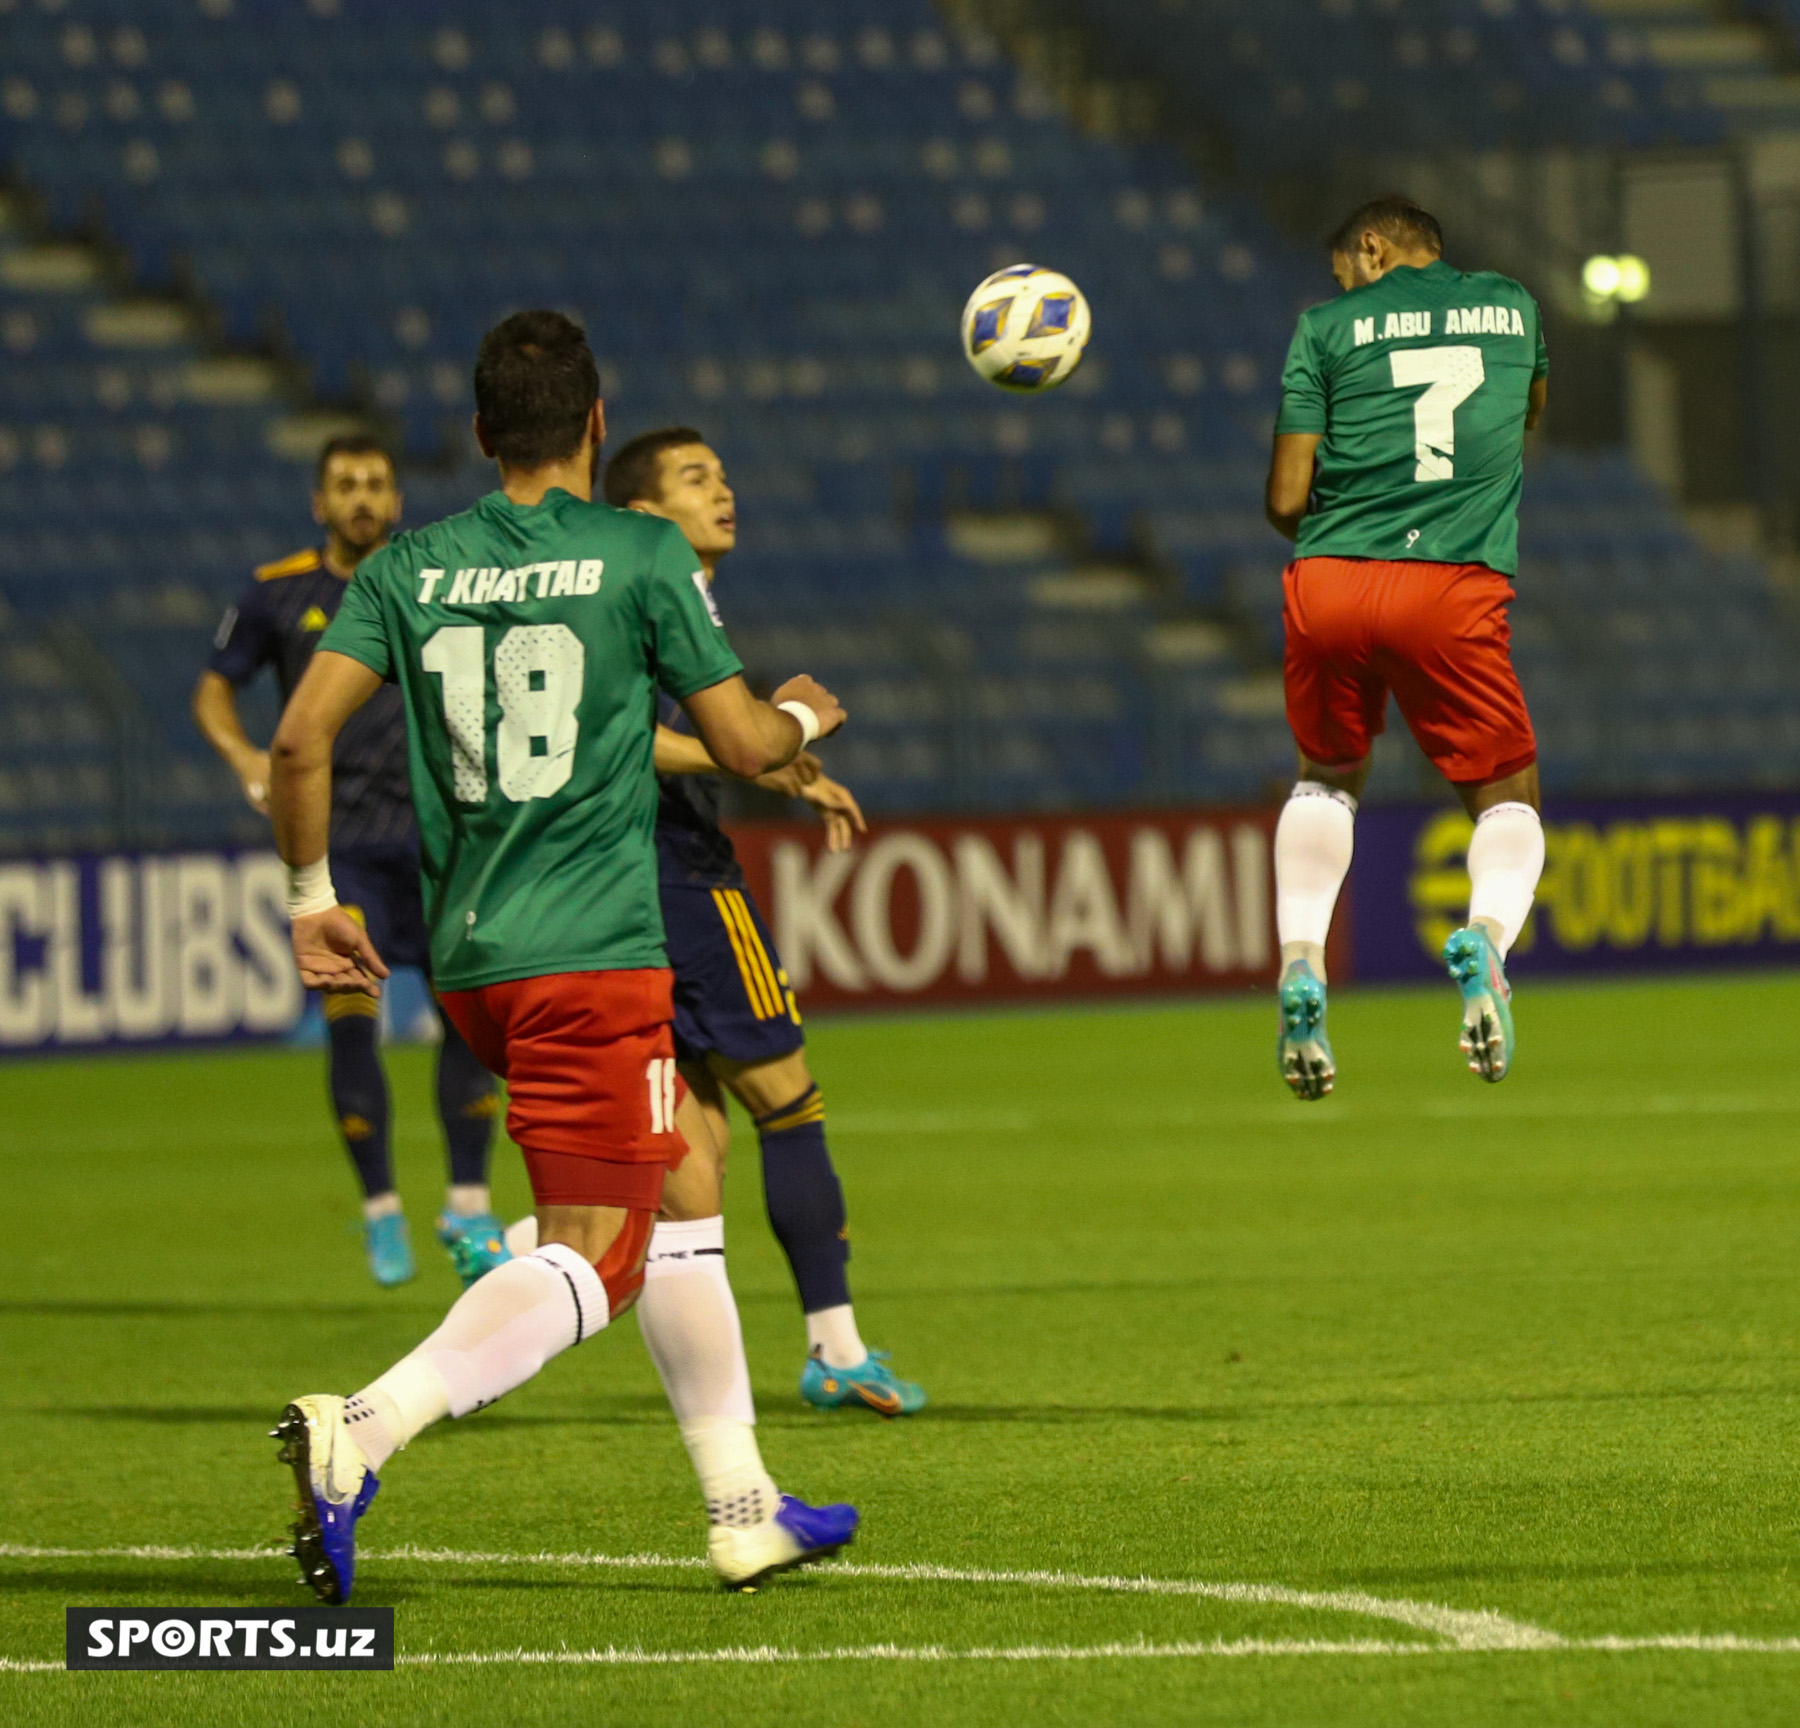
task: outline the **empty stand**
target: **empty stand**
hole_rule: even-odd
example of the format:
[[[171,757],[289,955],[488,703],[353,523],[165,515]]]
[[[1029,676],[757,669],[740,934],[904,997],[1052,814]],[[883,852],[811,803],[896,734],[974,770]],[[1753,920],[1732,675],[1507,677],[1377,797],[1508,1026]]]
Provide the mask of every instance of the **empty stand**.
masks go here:
[[[172,836],[261,832],[190,728],[184,702],[219,610],[255,563],[308,542],[305,453],[321,430],[298,395],[386,419],[403,440],[409,520],[459,509],[492,483],[467,438],[473,344],[496,316],[531,302],[580,310],[600,352],[614,437],[670,421],[697,423],[723,452],[741,493],[742,549],[723,569],[719,596],[753,670],[772,679],[804,666],[831,681],[857,716],[832,758],[875,810],[1258,797],[1291,770],[1278,682],[1281,543],[1261,520],[1260,486],[1284,348],[1298,309],[1330,290],[1323,260],[1282,237],[1251,202],[1202,187],[1172,149],[1087,139],[985,39],[949,32],[921,0],[871,0],[854,12],[796,0],[623,9],[520,0],[504,8],[397,0],[68,0],[52,12],[23,0],[6,16],[0,147],[57,232],[103,231],[124,263],[14,227],[0,233],[0,585],[18,630],[77,629],[114,676],[113,703],[154,745],[157,785],[136,818]],[[1800,663],[1760,570],[1709,559],[1626,463],[1543,453],[1529,475],[1517,631],[1526,686],[1544,721],[1547,780],[1562,791],[1800,776]],[[1578,8],[1305,6],[1304,48],[1279,91],[1261,47],[1302,17],[1290,0],[1109,13],[1126,37],[1154,12],[1221,112],[1360,124],[1352,83],[1472,142],[1507,124],[1506,78],[1572,136],[1645,141],[1712,137],[1717,116],[1653,64],[1621,64]],[[954,340],[960,304],[983,274],[1029,256],[1080,280],[1096,308],[1092,355],[1068,387],[1043,401],[1011,401],[969,374]],[[1388,796],[1418,792],[1418,763],[1396,742],[1374,782]],[[1309,149],[1305,125],[1282,122],[1255,147]],[[1038,538],[979,533],[981,523],[1037,523]],[[15,732],[6,761],[49,760]]]

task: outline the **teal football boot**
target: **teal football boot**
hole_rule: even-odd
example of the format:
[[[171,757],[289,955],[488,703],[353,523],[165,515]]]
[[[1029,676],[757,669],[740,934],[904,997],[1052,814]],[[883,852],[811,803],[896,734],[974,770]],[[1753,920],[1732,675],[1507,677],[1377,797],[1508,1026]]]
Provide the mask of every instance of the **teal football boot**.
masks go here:
[[[445,1212],[438,1217],[436,1228],[437,1239],[446,1249],[466,1290],[489,1271],[514,1257],[506,1244],[504,1223],[492,1213],[465,1216]]]
[[[823,1361],[821,1348],[815,1346],[803,1371],[800,1389],[803,1400],[822,1410],[861,1404],[886,1418],[916,1414],[928,1401],[921,1385],[899,1379],[888,1366],[888,1352],[870,1351],[861,1365],[846,1369],[828,1365]]]
[[[1515,1031],[1510,1005],[1511,990],[1500,959],[1486,931],[1478,925],[1457,930],[1448,938],[1443,955],[1451,980],[1458,985],[1463,1001],[1461,1047],[1468,1057],[1470,1070],[1491,1083],[1500,1082],[1510,1070],[1515,1052]]]
[[[417,1275],[407,1222],[403,1214],[395,1212],[364,1222],[364,1239],[371,1274],[379,1285],[390,1288],[406,1283]]]
[[[1335,1063],[1325,1028],[1327,989],[1306,960],[1295,960],[1286,968],[1279,985],[1280,1027],[1277,1044],[1278,1064],[1281,1075],[1299,1100],[1316,1101],[1332,1091],[1335,1080]]]

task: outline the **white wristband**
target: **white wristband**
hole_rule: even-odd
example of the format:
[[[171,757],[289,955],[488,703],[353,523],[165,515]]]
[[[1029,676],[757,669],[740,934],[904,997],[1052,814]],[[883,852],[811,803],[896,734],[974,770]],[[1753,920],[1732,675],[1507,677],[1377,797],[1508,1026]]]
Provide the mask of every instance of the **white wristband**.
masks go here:
[[[779,710],[792,716],[802,728],[802,749],[811,744],[820,736],[820,726],[817,713],[811,706],[798,700],[790,700],[778,704]]]
[[[291,920],[329,910],[338,904],[330,875],[328,857],[322,857],[311,864],[288,867],[287,909]]]

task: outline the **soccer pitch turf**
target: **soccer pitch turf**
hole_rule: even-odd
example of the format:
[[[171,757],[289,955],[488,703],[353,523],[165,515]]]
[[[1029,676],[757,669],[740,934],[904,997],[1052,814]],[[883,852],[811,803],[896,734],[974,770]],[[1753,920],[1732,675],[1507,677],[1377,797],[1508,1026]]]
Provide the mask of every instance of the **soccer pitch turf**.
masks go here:
[[[0,1674],[10,1723],[491,1722],[973,1723],[1490,1724],[1790,1724],[1800,1717],[1800,1573],[1797,1568],[1800,1109],[1787,1030],[1800,1013],[1800,976],[1524,990],[1516,1074],[1490,1090],[1461,1069],[1452,991],[1346,994],[1333,1006],[1341,1088],[1322,1105],[1292,1103],[1275,1075],[1269,1002],[822,1024],[812,1040],[851,1204],[862,1329],[934,1398],[913,1422],[807,1411],[795,1395],[803,1338],[785,1269],[762,1220],[753,1144],[739,1140],[729,1236],[770,1467],[787,1488],[862,1506],[865,1532],[842,1564],[727,1597],[698,1564],[705,1529],[685,1457],[630,1319],[487,1412],[434,1429],[393,1462],[364,1532],[358,1603],[396,1606],[401,1665],[393,1675]],[[327,1130],[319,1056],[288,1052],[9,1065],[0,1130],[10,1216],[1,1268],[0,1659],[60,1664],[63,1607],[302,1604],[283,1542],[290,1484],[263,1432],[291,1394],[362,1385],[433,1326],[455,1285],[428,1232],[442,1180],[423,1051],[394,1053],[401,1169],[424,1275],[399,1293],[378,1292],[363,1272],[349,1178]],[[526,1204],[518,1157],[499,1151],[495,1184],[508,1210]]]

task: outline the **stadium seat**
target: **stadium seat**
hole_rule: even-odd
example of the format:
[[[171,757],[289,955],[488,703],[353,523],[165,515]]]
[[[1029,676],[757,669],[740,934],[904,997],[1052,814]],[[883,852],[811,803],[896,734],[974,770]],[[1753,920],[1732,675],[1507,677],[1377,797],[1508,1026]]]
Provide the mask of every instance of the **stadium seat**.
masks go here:
[[[949,30],[923,0],[870,0],[855,20],[793,0],[610,13],[526,0],[500,14],[465,0],[330,9],[287,0],[73,0],[12,12],[0,92],[0,151],[51,223],[0,227],[0,595],[34,631],[61,620],[81,630],[192,795],[193,821],[237,833],[246,815],[193,732],[184,704],[213,620],[252,566],[310,538],[292,392],[389,425],[405,450],[409,520],[460,509],[492,484],[469,438],[471,352],[485,326],[521,303],[572,305],[590,319],[615,439],[671,420],[696,424],[723,450],[742,499],[743,547],[721,576],[721,602],[771,678],[801,663],[768,647],[795,618],[840,620],[883,644],[879,657],[817,662],[860,697],[858,728],[830,750],[878,809],[1258,796],[1287,772],[1288,744],[1268,683],[1280,656],[1279,573],[1288,549],[1261,520],[1262,467],[1292,318],[1324,290],[1320,269],[1245,196],[1200,183],[1171,146],[1087,137],[986,37]],[[1375,101],[1426,136],[1503,142],[1522,117],[1577,144],[1700,136],[1718,119],[1678,75],[1607,62],[1585,13],[1432,1],[1387,17],[1287,0],[1176,6],[1121,0],[1106,13],[1120,55],[1157,53],[1246,144],[1285,161],[1364,128]],[[1760,567],[1710,557],[1624,456],[1547,452],[1531,466],[1524,520],[1520,654],[1560,786],[1609,785],[1636,700],[1698,700],[1697,642],[1736,668],[1728,700],[1767,719],[1781,771],[1800,769],[1786,698],[1800,668]],[[971,285],[1024,255],[1069,271],[1095,303],[1097,333],[1085,366],[1053,397],[1021,403],[993,393],[961,363],[953,332]],[[1058,560],[990,567],[958,556],[941,525],[954,512],[1031,512],[1060,525]],[[1084,553],[1130,561],[1144,579],[1130,607],[1069,622],[1042,581]],[[1657,774],[1683,786],[1751,771],[1725,721],[1662,731]],[[1170,671],[1145,657],[1154,627],[1186,619],[1219,631],[1228,663]],[[98,218],[130,264],[128,285],[96,254],[46,241]],[[219,368],[219,342],[278,350],[286,370]],[[1418,765],[1401,751],[1377,773],[1375,795],[1414,796]],[[165,292],[176,285],[210,305],[210,323]]]

